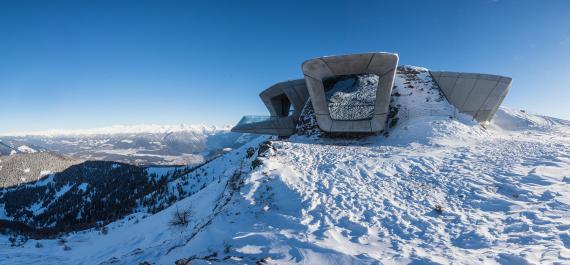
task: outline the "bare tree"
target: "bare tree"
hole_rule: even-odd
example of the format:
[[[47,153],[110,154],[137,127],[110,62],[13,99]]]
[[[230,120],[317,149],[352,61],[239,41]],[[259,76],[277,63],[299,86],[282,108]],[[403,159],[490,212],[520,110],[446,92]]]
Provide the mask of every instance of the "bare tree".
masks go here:
[[[177,207],[176,211],[172,214],[172,218],[169,223],[171,226],[176,227],[180,227],[187,226],[190,220],[191,212],[191,207],[190,207],[185,210],[181,210]]]

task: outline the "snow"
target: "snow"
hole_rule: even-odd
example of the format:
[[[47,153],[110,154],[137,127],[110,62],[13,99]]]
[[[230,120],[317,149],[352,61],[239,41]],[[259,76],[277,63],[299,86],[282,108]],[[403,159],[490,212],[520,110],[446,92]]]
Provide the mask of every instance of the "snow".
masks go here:
[[[34,149],[30,147],[29,147],[26,145],[22,145],[17,147],[17,150],[24,153],[35,153],[38,151]]]
[[[37,181],[32,184],[27,183],[26,185],[31,186],[29,185],[38,186],[43,186],[48,185],[48,184],[53,182],[53,179],[55,175],[53,172],[47,171],[42,171],[40,175],[45,176],[46,176],[45,178],[41,178]],[[43,173],[47,173],[46,175],[42,175]]]
[[[262,246],[248,245],[247,245],[235,250],[238,252],[246,254],[261,254],[262,252]]]
[[[49,170],[41,170],[39,176],[40,178],[48,175],[53,174],[53,172]]]
[[[80,191],[85,192],[87,189],[89,185],[88,183],[82,183],[77,186],[78,190],[82,190]]]
[[[2,219],[6,220],[10,220],[11,218],[6,214],[4,204],[0,204],[0,220]]]
[[[156,176],[160,178],[160,177],[164,176],[173,171],[176,169],[180,168],[182,167],[147,167],[146,170],[148,175],[156,174]]]
[[[41,202],[37,202],[28,207],[28,210],[32,212],[33,215],[38,215],[42,213],[45,209],[46,208],[42,207],[42,203]]]
[[[73,185],[68,183],[62,187],[57,191],[55,196],[54,197],[56,200],[63,195],[69,191],[73,186]]]
[[[10,132],[0,133],[0,136],[63,136],[97,135],[118,134],[156,133],[180,132],[187,131],[199,131],[203,132],[226,131],[230,130],[232,126],[226,126],[192,125],[188,124],[172,125],[142,124],[138,125],[117,125],[99,128],[67,130],[59,129],[42,131],[20,132]]]
[[[137,158],[138,157],[142,158],[149,157],[153,157],[160,158],[172,164],[182,164],[197,165],[205,162],[205,156],[198,154],[188,154],[172,155],[168,155],[152,154],[147,150],[143,148],[130,148],[126,149],[102,149],[97,151],[96,155],[101,154],[114,154],[126,156],[133,158]]]
[[[398,94],[392,104],[400,104],[397,116],[402,120],[385,135],[356,138],[323,138],[303,134],[272,142],[275,152],[259,158],[264,164],[254,170],[250,166],[255,157],[246,158],[246,149],[256,147],[267,138],[260,137],[210,162],[202,168],[209,174],[205,188],[154,215],[137,213],[108,225],[109,232],[106,236],[95,230],[88,230],[64,236],[72,250],[65,252],[55,239],[40,240],[44,248],[34,248],[35,241],[16,248],[6,247],[7,237],[0,235],[0,264],[136,264],[145,261],[155,264],[173,264],[177,260],[194,256],[207,264],[254,264],[263,260],[271,264],[570,264],[570,122],[501,107],[493,121],[482,126],[455,111],[431,86],[429,78],[419,67],[413,81],[399,73],[396,83]],[[168,224],[176,209],[191,209],[191,220],[189,226],[176,228]],[[147,168],[162,175],[168,168]]]

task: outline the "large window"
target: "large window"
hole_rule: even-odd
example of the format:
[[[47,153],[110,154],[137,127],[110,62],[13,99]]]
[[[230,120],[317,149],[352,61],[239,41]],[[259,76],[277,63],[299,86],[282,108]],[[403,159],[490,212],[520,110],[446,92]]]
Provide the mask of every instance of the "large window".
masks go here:
[[[334,120],[362,120],[371,119],[373,115],[375,105],[378,82],[378,75],[372,74],[360,74],[356,75],[346,75],[336,76],[323,80],[323,84],[325,91],[325,95],[331,118]]]

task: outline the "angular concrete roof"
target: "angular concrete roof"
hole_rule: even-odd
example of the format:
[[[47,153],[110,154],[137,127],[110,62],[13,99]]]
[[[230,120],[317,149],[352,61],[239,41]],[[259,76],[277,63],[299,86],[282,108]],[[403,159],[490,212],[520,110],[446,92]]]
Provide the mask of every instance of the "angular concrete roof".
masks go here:
[[[232,131],[246,133],[268,134],[282,136],[288,136],[295,133],[298,120],[303,108],[308,100],[309,96],[304,79],[298,79],[278,83],[261,92],[259,96],[266,106],[271,116],[245,116],[236,126],[232,128]],[[291,106],[293,110],[291,113],[288,111]],[[284,104],[290,104],[285,107]]]
[[[396,72],[398,61],[398,55],[393,53],[365,53],[359,54],[321,57],[308,60],[302,64],[302,69],[305,76],[306,85],[315,111],[318,125],[321,130],[328,132],[357,132],[366,133],[379,132],[384,129],[388,113],[390,98]],[[376,98],[373,115],[370,119],[362,120],[332,120],[329,110],[325,95],[325,89],[322,81],[335,76],[352,75],[359,74],[376,74],[379,78],[376,94]]]
[[[470,115],[480,122],[490,121],[493,117],[510,89],[512,78],[503,76],[484,74],[441,71],[430,71],[430,73],[450,103],[456,107],[459,111]]]
[[[288,116],[290,115],[286,113],[281,113],[280,108],[282,107],[274,99],[285,95],[293,107],[293,111],[290,116],[294,117],[299,118],[303,108],[308,100],[309,96],[305,83],[305,79],[298,79],[278,83],[272,86],[261,92],[259,96],[266,106],[272,116]]]

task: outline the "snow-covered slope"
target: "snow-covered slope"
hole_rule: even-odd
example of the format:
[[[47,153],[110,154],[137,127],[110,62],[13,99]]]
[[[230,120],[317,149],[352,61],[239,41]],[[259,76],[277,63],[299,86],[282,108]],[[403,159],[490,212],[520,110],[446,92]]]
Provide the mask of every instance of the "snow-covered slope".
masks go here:
[[[385,135],[353,138],[327,138],[307,133],[261,145],[265,137],[258,138],[203,166],[209,177],[216,176],[205,188],[154,215],[136,214],[108,225],[108,233],[90,230],[64,236],[64,240],[30,240],[21,247],[10,247],[7,237],[0,237],[0,264],[38,263],[47,264],[136,264],[147,261],[151,264],[190,264],[208,264],[554,264],[570,264],[570,122],[501,108],[493,121],[482,127],[448,107],[447,112],[409,111],[413,109],[430,110],[433,103],[449,107],[438,95],[423,70],[418,68],[414,74],[399,70],[393,106],[398,108],[391,119],[399,118]],[[172,213],[189,209],[191,214],[187,226],[171,226]]]

